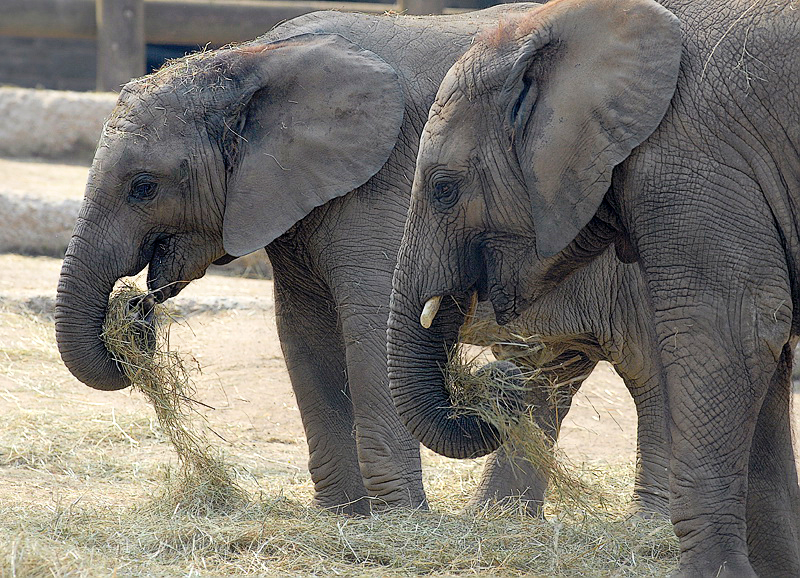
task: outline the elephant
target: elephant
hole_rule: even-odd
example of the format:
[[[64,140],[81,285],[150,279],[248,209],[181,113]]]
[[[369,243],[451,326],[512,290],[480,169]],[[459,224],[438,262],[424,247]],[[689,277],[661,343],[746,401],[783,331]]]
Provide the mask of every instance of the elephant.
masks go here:
[[[289,20],[258,39],[236,46],[190,55],[125,85],[103,131],[89,175],[85,198],[62,265],[55,310],[57,344],[64,363],[77,379],[96,389],[117,390],[130,384],[99,338],[109,296],[116,281],[147,268],[148,295],[135,304],[145,318],[149,308],[179,293],[187,283],[202,276],[210,265],[265,248],[273,265],[276,319],[280,340],[307,438],[315,505],[344,513],[365,514],[382,507],[428,507],[422,483],[419,446],[399,421],[387,388],[385,330],[392,275],[407,210],[419,134],[442,77],[479,31],[497,23],[502,15],[525,8],[521,5],[446,17],[373,16],[353,13],[317,12]]]
[[[520,3],[457,16],[435,17],[372,16],[331,12],[314,13],[291,20],[251,43],[186,57],[124,87],[102,135],[90,173],[84,203],[63,263],[56,301],[56,339],[65,364],[79,380],[97,389],[116,390],[129,384],[99,338],[110,291],[118,279],[147,269],[148,295],[135,305],[146,313],[148,308],[173,296],[210,266],[265,247],[273,267],[276,321],[282,348],[309,444],[309,464],[317,506],[355,515],[386,507],[426,508],[418,445],[400,421],[389,394],[385,339],[393,272],[406,218],[419,136],[442,77],[480,31],[494,26],[505,16],[533,6]],[[645,380],[630,388],[644,416],[640,434],[643,458],[634,501],[644,510],[666,512],[666,444],[658,440],[661,428],[657,387]],[[485,476],[469,507],[518,495],[534,514],[542,503],[547,475],[505,448],[488,460]],[[565,371],[556,363],[545,375],[569,384],[568,398],[595,364],[583,355]],[[569,400],[554,408],[541,399],[536,414],[553,438]],[[533,334],[560,330],[553,324],[519,329]],[[564,343],[574,341],[571,327],[563,328]]]
[[[800,177],[800,103],[798,99],[800,15],[791,4],[712,0],[556,0],[509,17],[481,38],[451,67],[442,83],[421,136],[409,215],[394,277],[387,340],[391,391],[401,417],[417,438],[434,450],[477,456],[493,450],[502,440],[497,430],[471,415],[452,418],[439,366],[444,346],[454,342],[463,319],[462,307],[474,296],[490,303],[501,326],[517,318],[613,252],[619,260],[638,269],[642,286],[641,319],[655,349],[652,370],[660,374],[669,447],[670,516],[681,547],[677,576],[800,576],[798,485],[789,414],[792,351],[797,339]]]

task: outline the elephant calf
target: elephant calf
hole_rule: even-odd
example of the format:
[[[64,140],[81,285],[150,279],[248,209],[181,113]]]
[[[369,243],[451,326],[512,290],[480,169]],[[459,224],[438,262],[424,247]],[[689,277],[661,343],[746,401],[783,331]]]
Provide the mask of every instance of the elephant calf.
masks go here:
[[[276,314],[280,339],[308,441],[316,505],[345,512],[368,513],[373,505],[426,507],[418,445],[400,421],[388,389],[385,339],[393,270],[406,216],[420,132],[440,82],[450,65],[469,47],[478,33],[528,5],[518,4],[450,17],[371,16],[332,12],[313,13],[287,22],[249,44],[183,57],[155,74],[127,83],[103,132],[89,177],[84,203],[63,263],[56,305],[57,342],[64,362],[76,377],[94,388],[112,390],[129,385],[99,338],[109,293],[117,279],[148,269],[147,283],[151,302],[165,301],[204,273],[209,265],[265,247],[274,268]],[[514,494],[531,495],[540,503],[543,489],[531,472],[509,477],[507,456],[501,456],[490,472],[478,501]]]

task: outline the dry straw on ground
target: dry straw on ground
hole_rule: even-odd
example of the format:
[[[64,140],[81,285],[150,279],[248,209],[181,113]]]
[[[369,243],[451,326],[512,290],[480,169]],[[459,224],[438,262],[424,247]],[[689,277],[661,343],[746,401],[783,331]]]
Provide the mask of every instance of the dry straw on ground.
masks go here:
[[[0,576],[297,576],[322,575],[367,576],[665,576],[676,567],[678,544],[667,521],[632,518],[627,513],[632,489],[633,465],[572,471],[586,488],[586,510],[552,495],[545,505],[546,520],[522,515],[523,509],[510,503],[464,514],[463,507],[476,489],[483,465],[479,460],[456,461],[423,452],[424,481],[432,512],[399,511],[363,518],[350,518],[324,512],[309,505],[314,490],[306,470],[291,472],[270,465],[267,445],[232,444],[228,449],[237,463],[248,463],[248,472],[240,468],[227,474],[253,498],[230,508],[185,507],[186,501],[158,507],[164,469],[172,452],[165,451],[168,441],[145,409],[98,411],[98,405],[63,391],[77,386],[60,364],[53,340],[53,319],[0,310],[0,327],[12,327],[20,339],[0,353],[0,366],[21,391],[1,391],[7,415],[0,427],[0,488],[6,497],[0,501]]]
[[[229,576],[253,575],[434,576],[473,575],[496,576],[664,576],[675,567],[678,545],[666,521],[633,519],[614,513],[588,517],[574,510],[550,509],[546,520],[521,515],[519,510],[510,506],[488,508],[473,514],[458,513],[467,496],[453,488],[465,483],[464,472],[443,467],[435,479],[426,479],[434,512],[396,511],[365,518],[348,518],[308,507],[308,483],[281,488],[269,481],[261,498],[234,511],[203,514],[185,512],[170,516],[151,508],[102,507],[65,503],[52,511],[16,505],[5,513],[18,521],[0,533],[0,576],[84,576],[103,575],[154,576],[198,575]],[[588,482],[613,490],[616,482],[594,472],[584,472]],[[289,498],[280,496],[282,491],[304,494]],[[630,475],[630,471],[614,471],[613,476]],[[472,480],[463,487],[473,489]]]
[[[488,360],[483,352],[475,353],[473,349],[458,345],[449,355],[446,384],[449,390],[455,413],[475,416],[498,430],[508,453],[522,458],[548,477],[551,496],[584,509],[591,509],[587,497],[588,490],[579,477],[574,474],[566,458],[554,445],[554,440],[544,431],[543,427],[554,433],[555,426],[541,422],[555,420],[555,412],[525,404],[531,389],[538,388],[547,394],[538,396],[538,403],[554,404],[558,390],[534,365],[545,357],[545,345],[535,336],[511,334],[503,328],[497,328],[504,333],[495,335],[493,341],[501,345],[520,372],[519,376],[509,375],[501,371],[489,371],[482,365]],[[488,324],[473,323],[469,330],[488,335],[491,329]]]
[[[174,507],[192,507],[211,510],[234,507],[247,500],[247,495],[235,482],[221,456],[211,445],[203,433],[196,431],[192,381],[190,371],[181,355],[169,349],[168,331],[171,318],[165,305],[155,305],[147,320],[143,321],[140,311],[130,306],[131,300],[145,294],[134,285],[124,283],[110,298],[102,335],[105,344],[131,382],[132,386],[142,392],[153,406],[159,423],[168,436],[178,455],[180,466],[177,478],[167,486]]]

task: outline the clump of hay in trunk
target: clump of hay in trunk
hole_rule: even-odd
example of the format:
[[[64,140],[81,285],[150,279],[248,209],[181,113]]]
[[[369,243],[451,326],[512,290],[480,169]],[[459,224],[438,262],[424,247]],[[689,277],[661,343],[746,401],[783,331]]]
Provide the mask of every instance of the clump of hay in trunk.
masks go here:
[[[532,388],[545,388],[548,405],[557,404],[558,388],[548,382],[542,370],[531,367],[532,360],[543,359],[542,352],[546,347],[534,336],[513,336],[513,340],[501,344],[506,348],[513,347],[516,353],[509,357],[520,371],[522,376],[512,376],[496,371],[488,371],[480,367],[488,360],[481,353],[468,355],[460,344],[449,353],[446,371],[446,384],[455,413],[475,416],[494,427],[499,433],[507,453],[524,459],[548,478],[548,492],[551,497],[571,503],[590,513],[595,509],[590,503],[588,486],[569,471],[566,457],[560,454],[554,446],[552,437],[558,434],[550,420],[555,417],[552,410],[527,403]]]
[[[142,319],[140,312],[129,305],[131,300],[146,294],[133,284],[123,284],[110,298],[102,333],[103,340],[134,388],[142,392],[154,408],[158,421],[176,450],[180,465],[177,478],[171,479],[167,489],[167,506],[176,509],[180,507],[204,511],[227,509],[244,504],[247,500],[247,493],[235,482],[221,456],[211,445],[204,434],[193,430],[193,419],[197,414],[192,397],[196,393],[184,360],[177,352],[169,350],[168,333],[172,319],[165,305],[155,305],[147,320]]]

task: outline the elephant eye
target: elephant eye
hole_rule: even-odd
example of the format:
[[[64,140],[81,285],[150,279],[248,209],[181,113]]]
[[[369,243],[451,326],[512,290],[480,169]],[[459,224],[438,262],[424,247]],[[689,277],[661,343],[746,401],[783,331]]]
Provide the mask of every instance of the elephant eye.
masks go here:
[[[132,182],[129,194],[129,200],[134,201],[143,201],[151,199],[156,195],[157,189],[157,184],[154,178],[151,175],[143,174],[135,177]]]
[[[449,180],[436,182],[433,186],[433,195],[434,199],[441,209],[448,209],[452,207],[458,199],[459,195],[459,187],[456,181]]]

